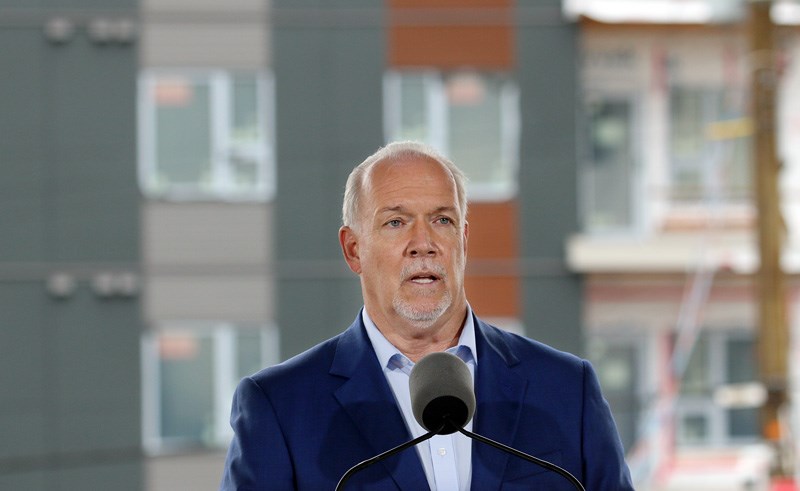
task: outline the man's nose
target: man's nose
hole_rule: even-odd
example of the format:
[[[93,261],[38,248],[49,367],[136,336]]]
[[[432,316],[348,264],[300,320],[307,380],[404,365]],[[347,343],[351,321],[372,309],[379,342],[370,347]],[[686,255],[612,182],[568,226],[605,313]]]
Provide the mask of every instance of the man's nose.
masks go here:
[[[435,255],[438,251],[429,226],[421,224],[415,224],[412,228],[412,235],[409,242],[407,250],[407,254],[412,257],[425,256],[430,256]]]

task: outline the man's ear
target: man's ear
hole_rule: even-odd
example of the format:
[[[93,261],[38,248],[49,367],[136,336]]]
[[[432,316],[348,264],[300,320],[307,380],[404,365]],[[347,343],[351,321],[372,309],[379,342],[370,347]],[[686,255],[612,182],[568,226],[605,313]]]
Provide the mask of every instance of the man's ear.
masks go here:
[[[466,258],[468,247],[469,223],[465,221],[464,226],[463,234],[464,246],[464,254]]]
[[[339,240],[345,260],[352,271],[357,274],[361,274],[361,268],[358,243],[358,238],[355,232],[348,226],[342,226],[339,230]]]

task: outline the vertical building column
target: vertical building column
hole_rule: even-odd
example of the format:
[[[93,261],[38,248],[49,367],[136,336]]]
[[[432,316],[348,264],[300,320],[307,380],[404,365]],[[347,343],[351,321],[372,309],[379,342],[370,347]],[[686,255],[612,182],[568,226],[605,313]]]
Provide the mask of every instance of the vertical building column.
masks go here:
[[[0,101],[0,128],[6,137],[0,140],[0,293],[0,386],[0,489],[51,490],[84,489],[139,490],[142,486],[139,359],[140,321],[137,279],[139,250],[138,195],[135,161],[136,78],[135,1],[120,1],[114,10],[97,11],[75,4],[68,12],[50,7],[33,8],[5,18],[1,13],[0,44],[14,48],[0,50],[0,91],[14,95]]]
[[[341,205],[345,180],[351,169],[383,144],[382,117],[382,82],[385,63],[385,36],[381,3],[350,0],[333,2],[317,1],[276,0],[272,5],[274,71],[276,83],[276,143],[277,187],[274,235],[277,273],[276,306],[281,339],[281,357],[285,359],[341,331],[351,323],[361,303],[358,278],[348,270],[340,252],[337,235],[341,220]]]
[[[577,162],[578,54],[577,43],[578,27],[563,19],[560,0],[519,0],[517,4],[517,75],[521,89],[521,129],[519,205],[520,229],[520,262],[523,279],[522,294],[522,315],[527,335],[557,348],[579,354],[583,352],[582,320],[582,278],[567,271],[565,263],[565,239],[578,230]]]
[[[775,442],[780,441],[780,414],[787,400],[790,343],[786,280],[781,263],[786,231],[786,226],[781,213],[781,196],[779,184],[781,165],[777,156],[776,125],[776,104],[779,76],[776,68],[778,56],[776,51],[775,30],[770,14],[773,2],[765,0],[749,2],[750,58],[753,64],[751,79],[751,116],[754,125],[753,172],[754,195],[757,214],[757,230],[759,261],[756,288],[758,303],[758,361],[761,381],[768,390],[768,400],[761,410],[762,432],[764,437]],[[779,469],[782,474],[790,473],[785,469]],[[777,461],[786,461],[785,455]]]

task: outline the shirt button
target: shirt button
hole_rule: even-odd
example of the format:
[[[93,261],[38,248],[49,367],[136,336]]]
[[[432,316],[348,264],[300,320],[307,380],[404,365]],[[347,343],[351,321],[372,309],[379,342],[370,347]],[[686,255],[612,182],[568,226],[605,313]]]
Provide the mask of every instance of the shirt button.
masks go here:
[[[445,456],[446,454],[447,453],[445,448],[439,448],[438,452],[440,456]]]

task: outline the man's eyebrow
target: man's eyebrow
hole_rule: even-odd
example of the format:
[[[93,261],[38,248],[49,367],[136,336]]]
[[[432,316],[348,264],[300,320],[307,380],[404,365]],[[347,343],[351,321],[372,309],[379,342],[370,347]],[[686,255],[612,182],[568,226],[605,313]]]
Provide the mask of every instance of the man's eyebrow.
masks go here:
[[[391,206],[383,207],[377,210],[377,214],[390,213],[399,212],[403,212],[405,211],[405,207],[401,205],[397,205],[395,206]]]
[[[394,206],[389,206],[383,207],[377,210],[376,214],[393,213],[409,213],[406,207],[402,205],[396,205]],[[454,213],[457,211],[457,207],[451,206],[441,206],[432,210],[430,214],[435,214],[445,212]]]

